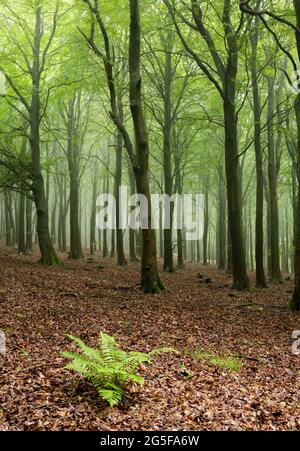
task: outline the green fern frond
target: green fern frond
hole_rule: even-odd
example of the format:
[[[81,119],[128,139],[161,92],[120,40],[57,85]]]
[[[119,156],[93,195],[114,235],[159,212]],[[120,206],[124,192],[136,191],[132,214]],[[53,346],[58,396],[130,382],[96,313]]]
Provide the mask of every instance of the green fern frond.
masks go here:
[[[108,390],[110,389],[99,389],[98,392],[101,398],[108,402],[111,407],[113,407],[119,405],[122,400],[123,396],[123,393],[115,390],[114,389]]]
[[[132,380],[132,381],[137,383],[141,385],[145,384],[144,383],[144,378],[141,376],[137,374],[133,373],[128,373],[128,379]]]
[[[133,351],[129,353],[128,354],[128,361],[129,363],[133,362],[138,364],[139,365],[143,363],[150,363],[151,361],[149,354]]]
[[[107,334],[100,332],[99,337],[99,344],[97,350],[88,346],[79,338],[71,335],[67,335],[69,339],[77,344],[81,352],[63,352],[62,355],[72,361],[64,368],[77,372],[92,383],[96,389],[100,397],[107,401],[111,407],[119,404],[124,396],[126,384],[131,381],[143,385],[144,381],[143,377],[136,373],[136,369],[143,363],[151,363],[151,357],[164,352],[177,352],[170,348],[163,348],[155,349],[148,354],[134,351],[128,352],[119,349],[118,345],[115,339]]]
[[[115,339],[107,334],[100,332],[99,342],[101,351],[104,359],[107,361],[113,361],[117,355],[116,351],[117,349],[117,344]]]
[[[79,347],[84,354],[85,355],[88,357],[97,361],[99,358],[100,357],[99,352],[98,350],[87,346],[80,338],[70,335],[67,334],[66,336],[71,340],[75,342]]]

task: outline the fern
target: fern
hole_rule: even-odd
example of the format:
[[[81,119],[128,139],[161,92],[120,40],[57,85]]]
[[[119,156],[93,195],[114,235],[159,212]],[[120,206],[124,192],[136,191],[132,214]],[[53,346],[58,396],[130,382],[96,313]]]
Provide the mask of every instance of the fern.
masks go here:
[[[152,363],[152,357],[163,352],[177,352],[170,348],[153,349],[150,353],[132,352],[126,352],[120,349],[114,337],[100,331],[99,337],[98,348],[92,348],[88,346],[79,338],[71,335],[66,336],[75,343],[79,348],[80,352],[65,352],[61,354],[72,361],[64,368],[80,374],[94,385],[100,397],[108,402],[110,406],[115,406],[119,404],[126,394],[125,389],[127,383],[131,381],[143,385],[144,379],[136,373],[137,368],[143,363]]]

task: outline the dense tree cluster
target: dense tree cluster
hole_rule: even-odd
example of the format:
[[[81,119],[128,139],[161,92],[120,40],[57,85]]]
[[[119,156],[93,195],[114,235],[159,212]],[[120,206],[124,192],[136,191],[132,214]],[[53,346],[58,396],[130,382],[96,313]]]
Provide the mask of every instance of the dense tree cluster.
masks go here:
[[[216,0],[115,0],[108,2],[101,0],[2,0],[0,7],[0,172],[1,202],[0,233],[7,246],[13,246],[23,253],[31,251],[34,244],[39,244],[42,264],[61,265],[57,251],[68,252],[71,259],[81,259],[87,249],[92,255],[100,251],[104,258],[117,256],[118,265],[126,265],[128,261],[141,261],[141,285],[144,292],[157,293],[165,288],[160,280],[157,258],[163,258],[163,271],[172,272],[189,260],[216,265],[232,274],[234,289],[250,289],[249,271],[256,271],[256,285],[263,289],[269,281],[280,284],[283,273],[295,272],[295,288],[290,308],[300,310],[300,71],[300,3],[281,0]],[[186,240],[186,230],[172,226],[164,227],[164,210],[159,205],[159,231],[150,227],[124,231],[117,213],[115,230],[100,230],[97,226],[97,195],[105,193],[115,194],[117,212],[124,207],[119,192],[121,185],[128,185],[129,194],[143,194],[150,207],[141,221],[151,224],[151,194],[204,193],[204,232],[201,240]]]

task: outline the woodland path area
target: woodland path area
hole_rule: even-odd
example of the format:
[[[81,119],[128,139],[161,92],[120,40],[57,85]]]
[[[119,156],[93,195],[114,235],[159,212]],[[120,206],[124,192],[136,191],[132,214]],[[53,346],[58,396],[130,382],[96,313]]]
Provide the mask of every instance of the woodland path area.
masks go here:
[[[0,329],[6,332],[8,353],[5,358],[0,355],[0,430],[236,430],[300,430],[300,357],[292,354],[291,345],[292,330],[299,329],[299,313],[293,313],[286,308],[293,288],[293,282],[286,280],[280,285],[270,285],[268,289],[240,293],[232,291],[229,277],[212,267],[202,267],[192,262],[176,273],[162,275],[168,290],[158,295],[143,295],[139,288],[139,265],[131,264],[127,268],[118,267],[110,260],[88,259],[80,262],[68,261],[64,255],[64,268],[45,267],[36,263],[36,256],[18,256],[2,248],[0,259]],[[80,337],[90,345],[96,345],[100,329],[115,336],[123,349],[148,351],[154,347],[171,346],[181,354],[161,354],[152,366],[142,366],[140,372],[146,378],[144,387],[134,385],[129,389],[130,397],[122,408],[109,408],[100,401],[93,387],[63,369],[66,360],[59,353],[73,348],[64,333],[70,333]],[[243,365],[239,371],[231,371],[194,357],[194,350],[221,355],[235,355]],[[200,283],[199,271],[214,280],[211,284]]]

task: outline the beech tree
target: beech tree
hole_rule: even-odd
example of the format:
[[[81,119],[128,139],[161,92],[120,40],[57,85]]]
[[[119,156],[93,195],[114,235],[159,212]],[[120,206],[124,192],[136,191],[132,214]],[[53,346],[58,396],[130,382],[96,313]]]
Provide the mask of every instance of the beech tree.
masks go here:
[[[281,50],[289,59],[296,74],[298,74],[298,70],[300,57],[300,4],[298,0],[294,0],[293,3],[296,20],[295,24],[283,17],[282,17],[271,10],[265,9],[259,10],[251,8],[250,1],[240,1],[240,7],[242,11],[253,16],[258,16],[268,31],[273,37]],[[300,157],[300,93],[298,91],[294,104],[297,128],[297,143],[296,166],[296,173],[298,190],[297,195],[295,221],[294,254],[295,278],[295,286],[292,300],[290,306],[292,310],[300,310],[300,226]],[[270,18],[279,23],[293,30],[295,34],[298,64],[291,53],[281,42],[275,30],[268,22],[267,18]],[[285,70],[288,81],[292,82],[289,76]],[[299,75],[297,75],[297,80],[299,80]]]
[[[226,46],[226,53],[224,57],[218,50],[215,40],[205,24],[203,12],[200,3],[196,0],[191,0],[189,8],[182,8],[180,2],[164,0],[172,18],[178,34],[187,53],[192,56],[201,70],[215,87],[220,95],[223,104],[225,133],[225,163],[227,183],[227,195],[232,254],[233,286],[238,289],[248,289],[250,283],[247,275],[242,220],[242,209],[240,193],[239,164],[238,153],[237,128],[236,90],[239,52],[244,38],[245,19],[242,14],[239,19],[235,28],[236,16],[233,20],[234,6],[230,0],[223,0],[222,24]],[[192,32],[196,32],[207,47],[212,61],[204,60],[200,54],[193,47],[180,24],[181,23]],[[186,9],[188,13],[190,17],[185,17]]]
[[[47,206],[44,182],[41,166],[41,146],[40,127],[47,108],[51,87],[49,87],[44,106],[41,98],[42,82],[47,70],[47,61],[55,35],[59,18],[59,7],[58,2],[52,15],[52,25],[46,41],[43,46],[45,22],[46,18],[43,14],[43,5],[36,0],[31,7],[34,19],[34,28],[19,16],[9,4],[6,5],[8,11],[16,22],[22,36],[31,51],[29,55],[22,44],[14,35],[6,36],[11,45],[10,52],[14,47],[23,61],[18,66],[21,71],[21,75],[27,79],[31,85],[31,89],[25,90],[23,86],[19,85],[16,77],[10,73],[8,69],[1,64],[0,69],[4,75],[10,90],[1,96],[20,114],[20,120],[28,123],[30,133],[26,136],[29,142],[31,151],[30,173],[32,182],[31,186],[37,214],[37,231],[42,263],[53,265],[59,265],[60,261],[56,254],[52,242],[49,229],[48,206]]]
[[[142,211],[142,247],[141,270],[141,285],[143,290],[148,293],[158,293],[164,288],[158,273],[157,263],[155,231],[151,227],[151,200],[148,176],[149,150],[148,134],[142,104],[142,83],[140,70],[141,50],[141,36],[140,21],[139,0],[130,0],[130,27],[129,60],[130,88],[130,106],[135,136],[135,146],[133,143],[122,119],[118,108],[117,93],[115,83],[113,45],[100,13],[98,0],[93,3],[88,0],[83,0],[88,6],[92,15],[90,32],[89,36],[81,30],[81,32],[92,51],[103,61],[109,91],[111,108],[110,115],[114,123],[122,136],[124,144],[132,164],[135,176],[138,194],[144,195],[147,200],[148,206],[146,214]],[[95,41],[95,21],[104,42],[105,53],[98,47]]]

